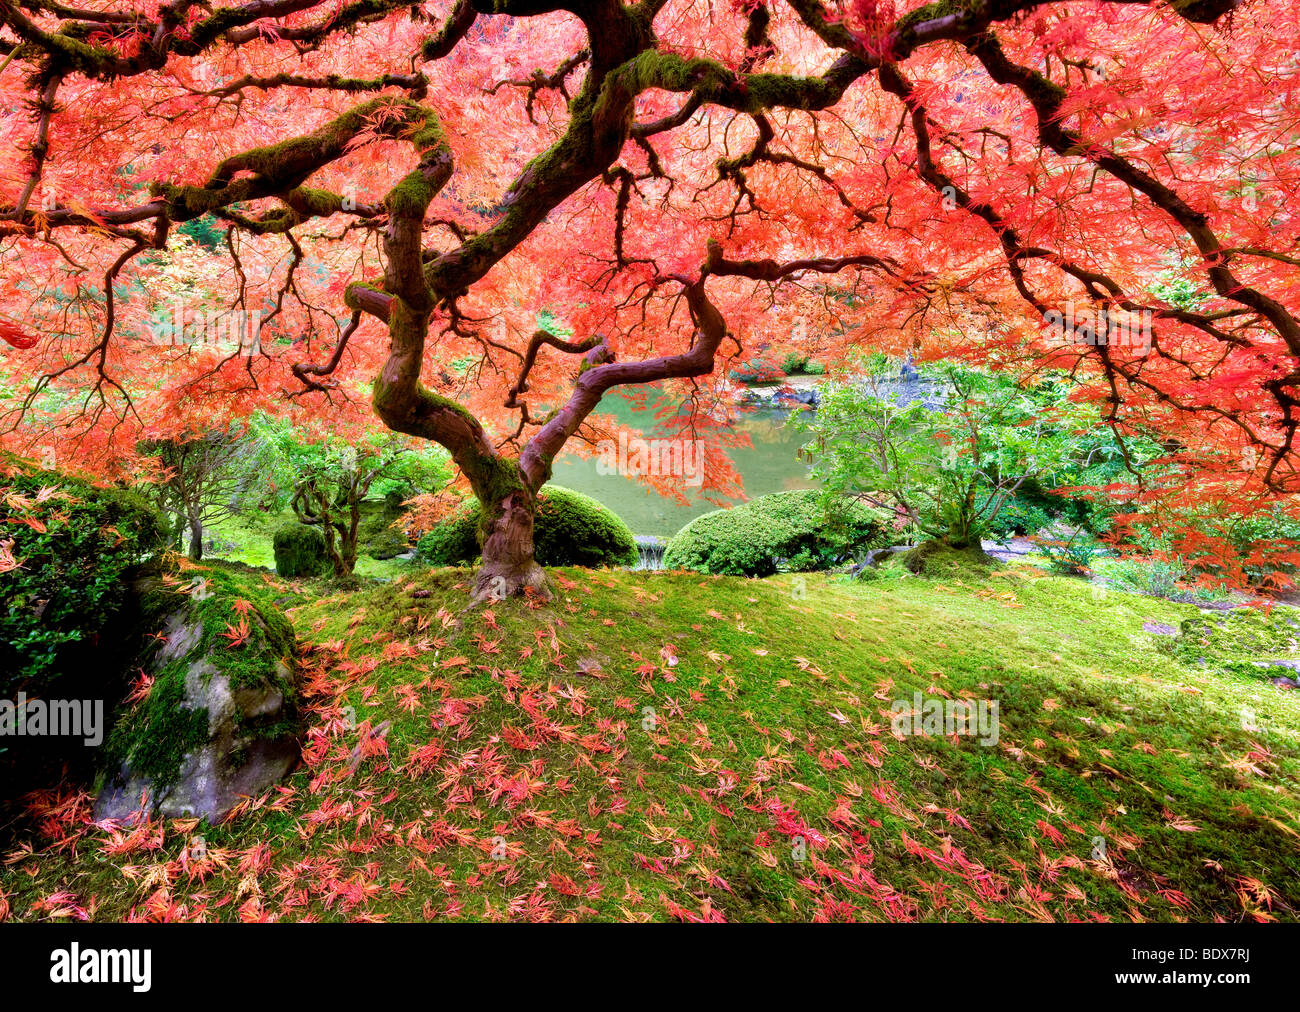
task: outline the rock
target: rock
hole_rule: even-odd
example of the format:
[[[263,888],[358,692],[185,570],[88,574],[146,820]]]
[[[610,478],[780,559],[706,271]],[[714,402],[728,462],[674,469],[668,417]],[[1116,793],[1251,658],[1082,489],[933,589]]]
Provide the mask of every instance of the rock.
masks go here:
[[[866,570],[877,567],[886,558],[894,554],[910,551],[915,546],[909,545],[901,545],[884,548],[870,549],[865,552],[860,561],[848,570],[849,574],[857,575]]]
[[[1268,680],[1274,685],[1287,691],[1300,688],[1300,682],[1295,679],[1284,677],[1276,677]]]
[[[820,404],[820,394],[815,388],[797,389],[787,385],[778,388],[773,395],[772,400],[781,401],[816,407]]]
[[[1083,529],[1077,526],[1070,525],[1058,520],[1038,531],[1035,536],[1040,540],[1052,542],[1056,541],[1069,543],[1083,533]]]
[[[1175,636],[1179,634],[1179,628],[1168,624],[1151,621],[1145,621],[1142,628],[1144,632],[1151,634],[1171,636]]]
[[[96,819],[125,819],[144,807],[163,816],[199,816],[216,824],[246,797],[259,795],[281,780],[298,763],[300,726],[293,661],[295,643],[289,623],[262,598],[237,612],[231,602],[247,596],[215,579],[208,583],[209,595],[201,600],[189,599],[166,616],[161,643],[148,668],[154,680],[147,695],[121,716],[106,742],[109,768],[94,808]],[[248,636],[235,647],[220,634],[239,621],[248,623]]]
[[[1300,660],[1294,659],[1268,659],[1255,662],[1257,666],[1266,667],[1279,667],[1294,671],[1300,671]]]
[[[1004,544],[990,540],[981,540],[981,546],[985,553],[992,557],[1007,561],[1024,557],[1037,549],[1037,545],[1033,542],[1022,538],[1012,538]]]

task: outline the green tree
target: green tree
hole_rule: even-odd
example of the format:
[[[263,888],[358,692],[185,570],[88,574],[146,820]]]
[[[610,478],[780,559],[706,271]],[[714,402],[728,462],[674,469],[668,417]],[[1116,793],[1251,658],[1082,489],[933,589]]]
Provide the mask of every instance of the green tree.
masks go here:
[[[794,424],[812,437],[803,449],[828,496],[847,496],[905,517],[920,536],[960,549],[979,545],[980,536],[1016,491],[1029,479],[1047,482],[1070,461],[1070,445],[1075,422],[1068,405],[1049,406],[1030,391],[994,374],[950,364],[918,373],[906,366],[902,371],[877,356],[855,382],[828,384],[814,421],[796,419]]]

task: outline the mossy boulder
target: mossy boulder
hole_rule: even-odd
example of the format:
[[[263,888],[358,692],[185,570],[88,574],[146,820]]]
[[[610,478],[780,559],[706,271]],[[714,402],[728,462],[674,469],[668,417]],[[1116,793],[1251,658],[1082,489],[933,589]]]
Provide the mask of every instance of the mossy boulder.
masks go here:
[[[246,796],[255,796],[278,782],[298,762],[301,731],[295,672],[296,639],[288,621],[275,607],[268,593],[243,574],[214,565],[190,568],[177,576],[148,576],[134,586],[146,619],[161,631],[141,663],[152,679],[146,694],[120,713],[104,747],[104,777],[95,808],[97,818],[125,818],[142,806],[168,816],[195,815],[217,823]]]
[[[402,517],[401,501],[399,496],[395,504],[390,498],[380,502],[367,502],[362,505],[362,514],[358,532],[358,553],[376,559],[391,559],[408,551],[411,547],[405,533],[399,525]]]
[[[793,572],[827,570],[889,540],[889,516],[852,499],[834,502],[829,511],[821,493],[815,490],[794,490],[758,497],[743,505],[702,515],[686,525],[670,541],[663,557],[663,567],[719,574],[763,577],[774,574],[780,567]]]
[[[562,487],[547,485],[539,492],[534,527],[535,561],[544,566],[634,566],[639,558],[635,537],[625,523],[614,512],[590,497]],[[434,565],[462,565],[471,563],[481,554],[477,534],[482,509],[474,503],[421,538],[417,548],[417,558]]]
[[[273,546],[277,575],[290,578],[319,576],[331,571],[331,564],[327,554],[325,538],[318,529],[299,523],[288,523],[277,529],[273,536]]]
[[[998,565],[997,560],[987,554],[977,541],[965,545],[955,546],[940,539],[932,539],[921,543],[900,555],[902,565],[913,574],[929,577],[952,579],[971,578],[979,579],[987,575],[990,570]]]

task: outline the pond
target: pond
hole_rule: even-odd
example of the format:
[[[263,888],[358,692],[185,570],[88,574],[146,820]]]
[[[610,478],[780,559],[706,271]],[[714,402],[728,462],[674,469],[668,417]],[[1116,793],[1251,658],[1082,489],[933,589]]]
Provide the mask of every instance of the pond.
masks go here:
[[[688,488],[683,489],[691,503],[685,506],[663,497],[633,478],[618,474],[601,474],[595,456],[584,459],[567,450],[554,463],[552,482],[593,497],[622,517],[635,534],[669,537],[694,518],[718,508]],[[729,451],[749,498],[780,491],[816,487],[806,463],[797,458],[797,451],[806,438],[785,425],[790,412],[783,408],[762,407],[737,411],[733,430],[748,434],[754,445]],[[617,392],[607,395],[598,410],[640,429],[650,438],[656,433],[653,412],[638,406]]]

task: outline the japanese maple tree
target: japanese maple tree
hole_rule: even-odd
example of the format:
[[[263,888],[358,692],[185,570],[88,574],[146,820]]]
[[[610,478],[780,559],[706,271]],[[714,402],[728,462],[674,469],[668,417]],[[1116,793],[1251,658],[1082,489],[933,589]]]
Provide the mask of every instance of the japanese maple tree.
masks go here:
[[[143,2],[0,0],[0,100],[8,107],[0,165],[5,381],[11,446],[47,445],[106,470],[141,438],[168,438],[265,409],[335,433],[357,432],[373,416],[395,431],[444,445],[485,509],[477,593],[545,591],[532,551],[533,504],[563,446],[615,436],[618,422],[596,411],[610,389],[660,382],[662,425],[679,435],[710,435],[706,491],[732,495],[738,479],[726,460],[725,365],[766,340],[792,341],[834,364],[852,345],[965,357],[1002,366],[1072,370],[1119,434],[1161,431],[1184,467],[1177,486],[1132,494],[1216,498],[1237,508],[1293,490],[1300,324],[1294,200],[1300,168],[1300,18],[1283,0],[1045,3],[1022,0],[942,0],[919,7],[878,0],[569,0]],[[187,315],[209,333],[231,313],[255,315],[256,341],[186,342]],[[1106,339],[1123,313],[1150,329],[1144,341]]]

